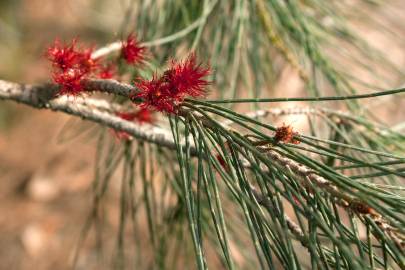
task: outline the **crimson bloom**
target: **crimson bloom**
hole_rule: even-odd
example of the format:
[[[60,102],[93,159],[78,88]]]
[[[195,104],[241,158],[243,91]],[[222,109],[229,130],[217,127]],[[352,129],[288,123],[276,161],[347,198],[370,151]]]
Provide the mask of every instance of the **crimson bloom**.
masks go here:
[[[47,58],[51,61],[54,68],[53,75],[53,81],[61,86],[60,90],[57,94],[78,95],[83,91],[83,87],[80,80],[87,78],[100,68],[99,60],[92,58],[92,54],[95,48],[85,48],[81,49],[77,48],[77,39],[75,39],[69,44],[63,44],[57,39],[47,50]]]
[[[101,79],[109,79],[113,78],[116,72],[116,66],[112,64],[107,64],[109,65],[103,66],[101,67],[99,73],[98,72],[98,77]]]
[[[83,50],[83,51],[79,53],[79,57],[78,68],[82,69],[84,72],[89,73],[94,71],[99,68],[100,64],[99,63],[99,59],[95,59],[91,57],[92,53],[93,53],[94,49],[92,46],[91,48],[87,48]]]
[[[196,62],[195,54],[191,54],[184,62],[178,62],[172,61],[169,69],[165,71],[161,77],[154,75],[151,80],[141,80],[134,84],[140,89],[140,93],[136,94],[133,98],[141,98],[142,100],[141,106],[145,108],[153,108],[158,111],[170,113],[174,112],[177,105],[183,101],[186,96],[201,97],[206,94],[205,87],[210,83],[204,78],[210,74],[210,67],[204,67]]]
[[[155,120],[152,113],[153,112],[146,108],[142,108],[136,112],[135,115],[135,120],[141,124],[144,123],[148,123],[150,124],[154,122]]]
[[[47,48],[47,56],[49,60],[53,63],[54,67],[60,68],[62,71],[66,71],[67,69],[71,68],[77,64],[80,57],[80,53],[76,50],[75,45],[76,47],[76,39],[75,39],[69,44],[62,45],[59,39],[56,39],[53,45]]]
[[[134,64],[132,65],[143,63],[145,56],[146,48],[140,45],[133,34],[130,34],[125,41],[123,41],[121,52],[121,56],[123,57],[128,64]]]
[[[53,74],[53,78],[54,82],[60,85],[61,87],[58,93],[58,94],[62,95],[64,94],[77,95],[81,93],[83,89],[83,86],[81,85],[81,81],[85,75],[85,74],[83,70],[71,68],[65,71],[59,72]]]
[[[152,124],[155,120],[153,116],[151,111],[145,108],[141,108],[141,109],[135,112],[117,112],[116,115],[121,118],[128,121],[134,121],[140,123],[138,124],[148,123]],[[129,140],[130,136],[127,132],[123,131],[117,131],[113,130],[117,138],[123,140]]]
[[[143,108],[141,108],[141,109],[135,112],[117,112],[116,115],[121,118],[128,121],[136,121],[140,123],[153,123],[154,121],[154,119],[151,111],[147,109]]]
[[[135,119],[136,113],[137,112],[116,112],[116,115],[122,119],[129,121],[133,121]]]
[[[204,67],[201,63],[197,63],[195,54],[193,53],[188,56],[184,62],[171,61],[170,69],[165,72],[163,76],[164,80],[168,82],[173,91],[176,92],[180,95],[188,95],[194,97],[200,97],[206,95],[205,88],[210,83],[206,80],[204,78],[210,74],[210,67]]]
[[[151,80],[141,80],[134,84],[139,88],[140,92],[133,97],[142,99],[141,108],[152,108],[158,111],[163,112],[173,113],[176,104],[179,100],[170,90],[167,83],[165,83],[161,78],[157,78],[155,74]]]

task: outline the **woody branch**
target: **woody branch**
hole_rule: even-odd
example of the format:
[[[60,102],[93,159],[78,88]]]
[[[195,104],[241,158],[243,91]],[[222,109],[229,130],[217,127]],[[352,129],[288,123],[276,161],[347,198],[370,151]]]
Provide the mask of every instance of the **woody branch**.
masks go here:
[[[120,109],[120,105],[115,104],[111,104],[103,100],[94,99],[86,97],[78,97],[70,98],[67,96],[54,97],[60,87],[52,84],[37,85],[39,86],[14,83],[8,81],[0,80],[0,99],[7,100],[12,100],[16,102],[25,104],[38,109],[48,109],[62,112],[109,127],[115,130],[127,132],[135,138],[141,140],[171,149],[175,149],[176,145],[171,132],[162,128],[148,124],[140,125],[125,120],[115,115],[114,111]],[[311,181],[311,183],[317,186],[327,192],[334,197],[342,200],[338,203],[343,207],[347,207],[361,216],[367,216],[373,219],[376,223],[399,247],[403,248],[404,244],[403,236],[396,231],[382,216],[378,214],[367,205],[362,205],[346,194],[342,193],[329,181],[321,176],[317,175],[307,167],[281,155],[275,151],[270,149],[266,149],[267,156],[281,166],[285,166],[289,168],[296,174]],[[136,87],[111,80],[87,79],[82,82],[83,86],[86,91],[100,91],[106,93],[119,95],[127,97],[138,91]],[[264,196],[255,191],[255,195],[259,202],[265,202]],[[209,121],[202,121],[209,129],[210,127]],[[182,114],[194,113],[186,109]],[[194,146],[191,146],[191,153],[196,153]],[[303,180],[303,184],[307,186],[309,183]],[[231,123],[225,122],[224,128]]]

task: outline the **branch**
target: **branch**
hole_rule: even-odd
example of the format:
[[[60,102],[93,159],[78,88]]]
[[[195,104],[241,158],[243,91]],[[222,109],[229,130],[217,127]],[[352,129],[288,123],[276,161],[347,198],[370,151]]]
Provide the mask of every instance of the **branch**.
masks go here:
[[[50,109],[54,111],[59,111],[101,124],[120,131],[124,131],[130,134],[134,137],[154,144],[172,149],[176,148],[172,135],[169,131],[149,125],[137,125],[118,117],[111,113],[122,109],[121,105],[111,104],[107,101],[95,99],[78,97],[73,100],[65,96],[51,100],[58,89],[55,85],[48,84],[36,86],[21,84],[0,80],[0,99],[7,100],[11,100],[41,109]],[[98,86],[102,86],[99,89],[110,93],[114,91],[124,94],[134,89],[111,81],[93,80],[95,81],[88,81],[88,89],[94,89]],[[284,216],[289,228],[293,234],[304,243],[304,234],[299,227],[286,215]],[[252,191],[259,203],[265,207],[269,207],[267,198],[259,194],[252,185]],[[194,149],[191,153],[197,153]]]
[[[54,111],[58,111],[77,116],[83,119],[92,121],[111,128],[118,131],[124,131],[131,135],[135,138],[141,140],[171,149],[176,149],[176,144],[171,133],[165,129],[147,124],[141,125],[125,120],[117,116],[112,112],[115,105],[101,100],[79,97],[70,98],[66,96],[54,98],[58,90],[57,86],[51,84],[47,84],[36,86],[16,83],[0,80],[0,99],[7,100],[11,100],[31,106],[40,109],[49,109]],[[360,215],[370,217],[379,227],[383,231],[402,249],[405,245],[404,237],[381,216],[366,204],[357,201],[352,197],[343,193],[334,185],[328,180],[323,177],[316,174],[313,170],[289,158],[282,156],[277,152],[271,149],[265,149],[267,156],[281,167],[287,167],[298,176],[302,178],[302,185],[310,187],[309,181],[339,200],[339,204],[344,207],[350,209]],[[134,92],[138,91],[135,87],[112,80],[85,80],[83,83],[86,90],[91,91],[97,90],[103,92],[116,94],[128,97]],[[212,125],[205,120],[200,122],[208,128],[212,128]],[[192,155],[197,153],[195,146],[191,145],[190,150]],[[187,110],[181,113],[194,113]],[[243,160],[245,165],[249,166],[246,160]],[[291,226],[290,230],[296,226]],[[296,230],[295,234],[299,234]]]
[[[168,148],[175,149],[175,144],[171,134],[167,130],[154,126],[145,124],[141,125],[124,120],[107,110],[112,109],[114,105],[109,105],[105,101],[87,98],[79,97],[70,98],[66,96],[62,96],[58,98],[53,99],[58,87],[54,85],[48,84],[37,86],[16,83],[0,80],[0,99],[7,100],[11,100],[28,105],[35,108],[42,109],[49,109],[55,111],[60,111],[68,114],[77,116],[83,119],[92,121],[111,128],[118,131],[124,131],[136,138],[142,140]],[[123,92],[133,89],[111,81],[103,82],[101,80],[89,81],[89,86],[95,87],[96,83],[100,82],[100,89],[107,90],[103,87],[108,85],[113,87],[104,92],[113,93],[115,90]]]

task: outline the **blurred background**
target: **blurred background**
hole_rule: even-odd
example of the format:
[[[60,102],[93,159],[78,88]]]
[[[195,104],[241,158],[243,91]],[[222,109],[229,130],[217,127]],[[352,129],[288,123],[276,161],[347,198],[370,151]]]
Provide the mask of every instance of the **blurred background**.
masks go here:
[[[10,102],[0,101],[0,269],[69,269],[76,246],[87,215],[91,206],[91,197],[89,192],[94,172],[95,141],[85,136],[75,136],[75,126],[79,131],[83,124],[78,120],[72,119],[66,115],[45,110],[37,110]],[[77,36],[87,44],[102,45],[119,39],[127,11],[144,1],[69,0],[65,1],[35,0],[0,0],[0,79],[29,83],[39,83],[49,81],[50,67],[44,57],[45,48],[57,37],[67,41]],[[392,0],[379,7],[371,8],[363,7],[378,23],[366,23],[353,17],[353,27],[367,42],[382,50],[386,58],[399,67],[403,67],[405,63],[405,12],[405,0]],[[267,96],[296,96],[305,94],[302,83],[292,67],[284,66],[277,69],[271,89],[263,94]],[[394,106],[384,106],[384,97],[374,105],[376,114],[387,124],[396,125],[403,119],[404,101],[399,99],[394,102]],[[90,239],[82,247],[77,269],[98,269],[98,260],[95,250],[96,243],[90,234]],[[112,189],[107,198],[108,210],[107,221],[112,232],[117,226],[119,211],[119,185],[112,185]],[[342,59],[341,65],[345,67],[347,73],[367,81],[379,79],[361,71],[352,63]],[[398,87],[405,82],[403,76],[382,71],[385,80],[378,82],[385,87]],[[112,234],[106,242],[114,242],[116,236]],[[363,5],[362,1],[353,1],[353,5]],[[289,119],[297,123],[297,119]]]
[[[95,147],[94,140],[79,138],[72,140],[62,135],[65,124],[79,126],[65,114],[34,110],[25,106],[1,101],[0,108],[0,269],[70,269],[73,255],[87,215],[91,207],[90,185],[93,179]],[[84,1],[0,0],[0,79],[30,83],[38,83],[49,81],[50,67],[44,56],[45,49],[57,37],[68,40],[77,37],[90,44],[101,44],[117,40],[117,32],[122,21],[122,14],[128,6],[128,1]],[[92,243],[87,247],[83,247],[82,251],[86,259],[83,265],[79,262],[78,269],[93,269],[96,259]],[[118,205],[112,191],[110,216],[113,226],[117,225]],[[75,138],[74,133],[67,136]]]

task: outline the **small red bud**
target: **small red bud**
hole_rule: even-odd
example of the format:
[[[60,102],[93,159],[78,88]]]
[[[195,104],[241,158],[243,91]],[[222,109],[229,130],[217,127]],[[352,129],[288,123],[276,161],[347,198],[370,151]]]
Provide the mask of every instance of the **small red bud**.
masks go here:
[[[277,128],[276,131],[276,132],[273,138],[277,144],[278,143],[280,142],[287,143],[298,144],[301,142],[294,138],[300,134],[298,132],[294,132],[292,127],[289,125],[285,125],[283,122],[283,126]]]

